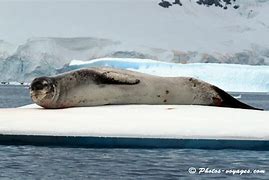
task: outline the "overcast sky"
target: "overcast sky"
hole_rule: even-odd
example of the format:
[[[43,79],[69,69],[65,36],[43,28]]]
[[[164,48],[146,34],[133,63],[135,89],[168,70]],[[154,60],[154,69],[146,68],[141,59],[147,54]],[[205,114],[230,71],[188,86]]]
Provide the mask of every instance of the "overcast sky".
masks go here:
[[[47,1],[41,0],[32,1],[26,0],[8,1],[0,0],[0,39],[1,39],[15,43],[20,43],[25,42],[25,40],[31,37],[46,37],[50,36],[55,37],[75,37],[79,36],[96,37],[119,39],[123,38],[128,39],[129,36],[128,29],[135,29],[136,35],[140,36],[140,33],[144,33],[142,29],[136,29],[142,24],[139,24],[139,19],[136,18],[136,14],[139,13],[139,6],[143,5],[134,3],[138,1],[130,1],[126,3],[122,0],[116,0],[122,3],[114,3],[108,0],[101,2],[97,0],[85,1],[64,1],[60,0],[56,1],[52,0]],[[129,3],[133,3],[133,8],[137,7],[137,11],[129,12],[128,7]],[[130,24],[123,24],[124,18],[126,21],[126,17],[130,19]],[[129,28],[125,30],[124,28]]]
[[[91,23],[92,19],[91,15],[96,9],[91,7],[91,3],[83,2],[66,2],[56,1],[45,2],[40,0],[36,1],[22,1],[24,0],[16,1],[5,1],[1,0],[0,3],[0,38],[15,43],[19,43],[23,42],[30,37],[40,37],[54,36],[58,37],[65,36],[91,36],[91,26],[95,26]]]

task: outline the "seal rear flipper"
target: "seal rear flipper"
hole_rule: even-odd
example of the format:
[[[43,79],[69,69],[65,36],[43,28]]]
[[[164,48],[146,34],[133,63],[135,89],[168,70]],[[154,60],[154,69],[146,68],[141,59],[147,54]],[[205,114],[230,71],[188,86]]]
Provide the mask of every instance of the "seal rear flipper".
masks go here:
[[[116,72],[112,70],[100,69],[101,70],[97,71],[97,79],[98,83],[105,84],[119,84],[132,85],[137,84],[141,81],[133,75],[128,74],[124,73]]]
[[[212,86],[212,87],[217,93],[220,97],[222,99],[214,98],[213,101],[214,101],[214,105],[218,106],[227,107],[236,108],[249,109],[260,110],[264,110],[262,109],[256,108],[239,101],[239,100],[236,99],[223,90],[215,86]]]

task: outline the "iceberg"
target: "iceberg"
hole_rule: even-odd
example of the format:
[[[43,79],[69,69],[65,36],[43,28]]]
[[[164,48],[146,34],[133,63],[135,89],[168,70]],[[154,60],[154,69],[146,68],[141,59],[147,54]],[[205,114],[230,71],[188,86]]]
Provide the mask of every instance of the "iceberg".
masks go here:
[[[108,67],[124,69],[131,70],[158,76],[169,77],[184,76],[197,78],[215,85],[227,91],[232,92],[269,92],[269,66],[254,66],[250,65],[228,64],[202,63],[179,64],[175,63],[170,63],[162,62],[150,59],[121,58],[101,58],[88,61],[72,60],[68,66],[60,71],[66,71],[75,70],[80,68],[99,67]]]
[[[16,145],[21,144],[48,146],[52,145],[61,146],[100,148],[175,148],[230,149],[238,149],[269,150],[269,130],[268,111],[259,111],[242,109],[224,108],[206,106],[184,105],[112,105],[93,107],[70,108],[64,109],[46,110],[42,109],[36,105],[30,105],[20,108],[0,109],[0,144]]]

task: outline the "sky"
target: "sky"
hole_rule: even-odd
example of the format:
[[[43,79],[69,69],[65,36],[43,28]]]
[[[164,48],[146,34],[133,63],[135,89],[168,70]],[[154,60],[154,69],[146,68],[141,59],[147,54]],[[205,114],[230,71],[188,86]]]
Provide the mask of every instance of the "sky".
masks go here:
[[[115,0],[122,3],[115,3],[111,0],[101,1],[96,0],[86,1],[67,1],[59,0],[55,1],[51,0],[46,1],[42,0],[31,1],[27,0],[22,0],[18,1],[12,0],[10,1],[0,0],[0,39],[12,42],[13,43],[20,43],[24,42],[31,37],[98,37],[102,38],[125,39],[130,39],[130,37],[139,36],[143,33],[144,29],[138,27],[143,26],[136,17],[137,13],[139,14],[139,6],[143,6],[136,3],[137,1],[130,1],[126,3],[122,0]],[[137,10],[129,12],[128,8],[129,4],[134,4],[131,6]],[[127,24],[123,24],[127,17],[131,22]],[[135,34],[129,33],[129,29],[135,29]],[[155,2],[153,5],[159,8]],[[98,16],[98,22],[96,20]]]
[[[91,33],[91,26],[94,26],[91,23],[91,17],[88,16],[88,11],[92,12],[97,10],[91,8],[90,4],[86,2],[65,2],[61,1],[53,2],[55,1],[45,2],[40,0],[38,1],[22,1],[0,1],[0,38],[14,43],[18,43],[22,42],[31,37],[40,37],[53,36],[57,37],[66,36],[89,36]]]

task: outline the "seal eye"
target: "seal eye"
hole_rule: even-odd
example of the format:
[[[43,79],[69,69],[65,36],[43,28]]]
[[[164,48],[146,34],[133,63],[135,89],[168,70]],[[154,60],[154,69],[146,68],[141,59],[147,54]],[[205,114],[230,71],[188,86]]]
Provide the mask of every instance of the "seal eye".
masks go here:
[[[44,86],[41,82],[37,82],[33,84],[31,89],[35,91],[36,90],[41,90],[45,87]]]
[[[34,82],[31,86],[31,90],[33,91],[42,90],[46,88],[48,88],[49,85],[47,81],[45,80],[41,81],[38,81]]]

